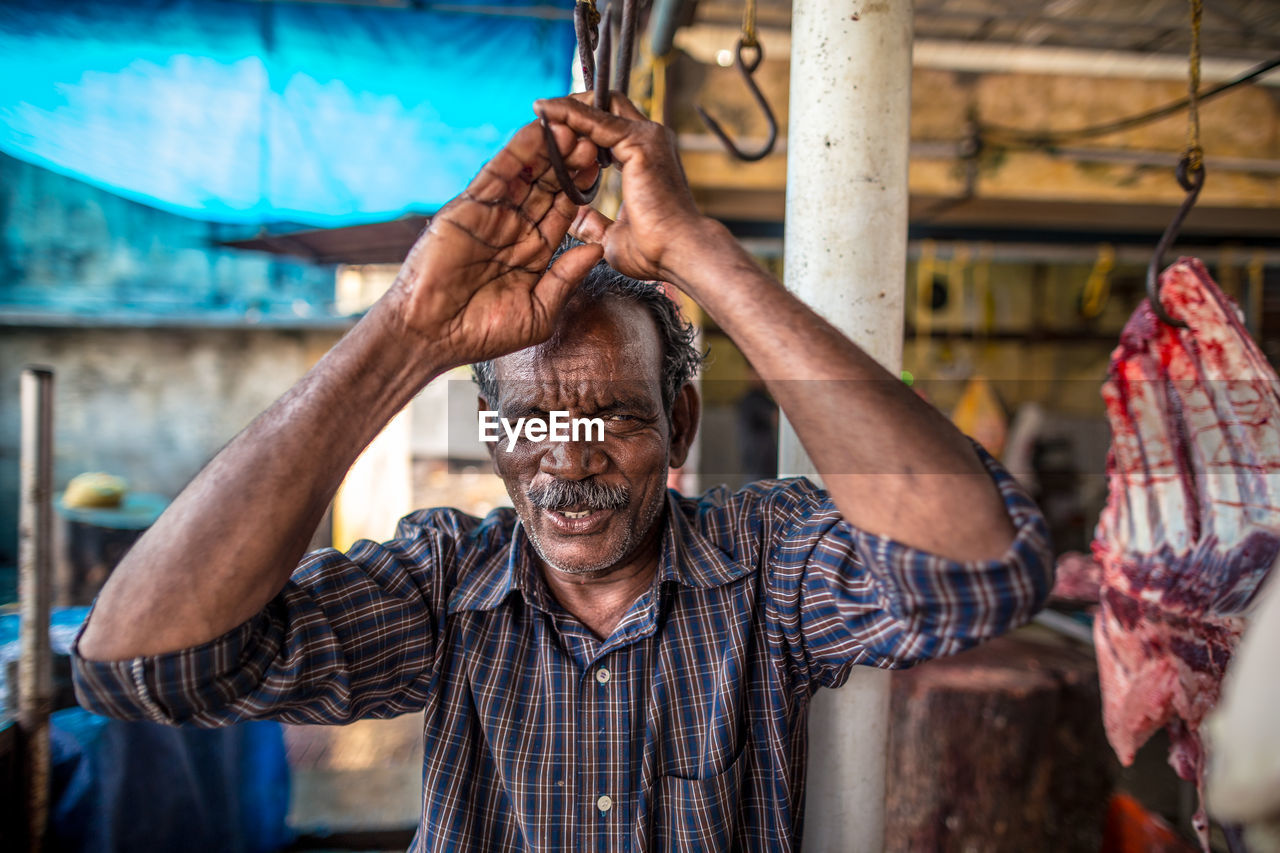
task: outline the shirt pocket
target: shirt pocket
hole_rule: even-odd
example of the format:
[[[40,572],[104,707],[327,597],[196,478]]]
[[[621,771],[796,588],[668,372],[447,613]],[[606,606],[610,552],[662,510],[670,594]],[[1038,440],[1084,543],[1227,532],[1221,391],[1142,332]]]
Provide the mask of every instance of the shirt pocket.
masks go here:
[[[668,774],[661,776],[657,811],[654,824],[654,850],[669,853],[676,851],[722,851],[726,852],[738,849],[739,800],[743,774],[747,761],[747,749],[742,749],[725,770],[709,777],[691,778]]]

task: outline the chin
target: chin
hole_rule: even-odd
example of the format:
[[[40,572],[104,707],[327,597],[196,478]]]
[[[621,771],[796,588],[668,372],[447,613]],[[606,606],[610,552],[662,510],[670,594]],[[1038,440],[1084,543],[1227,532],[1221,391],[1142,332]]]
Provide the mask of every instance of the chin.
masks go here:
[[[604,572],[616,566],[626,555],[628,543],[622,542],[620,546],[604,550],[596,550],[588,554],[565,553],[576,549],[562,549],[546,547],[540,535],[530,535],[530,540],[539,556],[546,565],[558,572],[570,575],[586,575]]]

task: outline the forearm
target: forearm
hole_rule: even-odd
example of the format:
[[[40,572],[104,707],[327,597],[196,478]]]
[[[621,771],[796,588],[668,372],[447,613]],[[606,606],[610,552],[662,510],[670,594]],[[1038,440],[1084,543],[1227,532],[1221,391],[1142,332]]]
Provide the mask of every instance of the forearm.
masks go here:
[[[217,637],[254,615],[284,586],[351,463],[389,420],[429,380],[436,369],[408,351],[389,311],[380,303],[297,384],[231,442],[207,465],[117,566],[100,595],[78,649],[88,659],[113,660],[186,648]]]
[[[670,275],[673,282],[692,295],[741,349],[765,381],[793,427],[844,517],[856,526],[953,559],[979,559],[1000,557],[1014,534],[998,492],[967,439],[951,423],[761,269],[720,225],[706,220],[686,251],[673,253]]]

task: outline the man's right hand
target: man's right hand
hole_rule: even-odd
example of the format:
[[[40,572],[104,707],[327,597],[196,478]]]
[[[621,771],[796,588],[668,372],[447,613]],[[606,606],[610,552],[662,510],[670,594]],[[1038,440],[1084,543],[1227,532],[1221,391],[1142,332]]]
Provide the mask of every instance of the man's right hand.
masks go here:
[[[603,246],[605,259],[613,269],[640,280],[676,281],[680,264],[705,249],[704,230],[718,225],[699,213],[681,165],[671,129],[647,119],[627,98],[616,92],[611,95],[611,112],[605,113],[590,106],[581,95],[535,102],[535,111],[559,130],[567,127],[594,144],[609,148],[621,169],[623,206],[617,222],[612,222],[593,209],[583,206],[571,230],[578,237]]]
[[[384,302],[407,333],[420,339],[423,353],[437,370],[499,356],[544,341],[553,329],[556,316],[582,277],[601,258],[601,247],[587,244],[565,252],[549,270],[547,265],[579,209],[561,192],[546,156],[542,131],[536,122],[522,128],[493,160],[486,164],[467,190],[440,210],[410,252]],[[571,145],[564,159],[572,174],[588,182],[594,177],[596,146],[562,127],[555,130],[562,149]]]

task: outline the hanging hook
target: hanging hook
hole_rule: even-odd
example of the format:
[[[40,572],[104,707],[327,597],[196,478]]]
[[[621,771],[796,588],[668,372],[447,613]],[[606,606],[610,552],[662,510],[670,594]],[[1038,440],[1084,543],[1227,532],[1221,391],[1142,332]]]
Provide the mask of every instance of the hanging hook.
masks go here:
[[[603,28],[595,29],[600,21],[599,13],[595,11],[595,4],[587,0],[580,0],[573,12],[573,21],[577,34],[577,48],[582,66],[582,81],[594,94],[593,104],[597,110],[609,110],[609,52],[612,48],[613,34],[613,3],[604,10]],[[600,167],[590,187],[582,190],[575,184],[556,142],[556,137],[547,121],[543,118],[543,140],[547,146],[547,157],[565,195],[576,205],[589,205],[600,190],[600,177],[614,160],[608,149],[596,150],[595,161]],[[624,0],[621,13],[631,20],[631,37],[635,38],[635,0]],[[630,50],[624,49],[622,53],[626,60],[630,60]],[[623,20],[623,35],[627,35],[626,20]],[[621,73],[630,75],[630,69],[623,69]],[[590,49],[596,50],[594,57]]]
[[[767,101],[752,76],[763,58],[763,47],[758,41],[744,34],[737,42],[735,64],[743,79],[763,113],[769,128],[768,138],[763,147],[756,152],[744,152],[733,142],[717,122],[699,105],[695,104],[695,108],[705,124],[719,139],[728,152],[739,160],[750,162],[761,160],[771,152],[776,142],[778,129],[775,117]],[[748,60],[743,57],[746,50],[754,50],[754,57]]]
[[[1203,162],[1194,162],[1198,159],[1193,152],[1188,152],[1179,161],[1176,174],[1179,185],[1186,191],[1186,196],[1159,241],[1147,269],[1146,290],[1151,308],[1159,320],[1174,328],[1187,328],[1186,322],[1169,316],[1160,299],[1159,275],[1163,265],[1163,257],[1175,241],[1186,217],[1198,198],[1205,179],[1205,170]]]
[[[579,56],[586,88],[594,91],[593,104],[596,109],[608,111],[610,107],[610,88],[611,70],[619,79],[613,88],[625,94],[628,88],[638,14],[638,0],[623,0],[620,39],[617,68],[611,69],[612,34],[616,3],[608,3],[602,22],[593,0],[578,0],[575,9],[575,28],[579,44]],[[598,172],[591,186],[584,191],[575,185],[556,143],[550,127],[544,119],[541,123],[550,164],[566,196],[577,205],[589,204],[599,191],[602,172],[613,163],[610,151],[601,147],[597,153]]]

